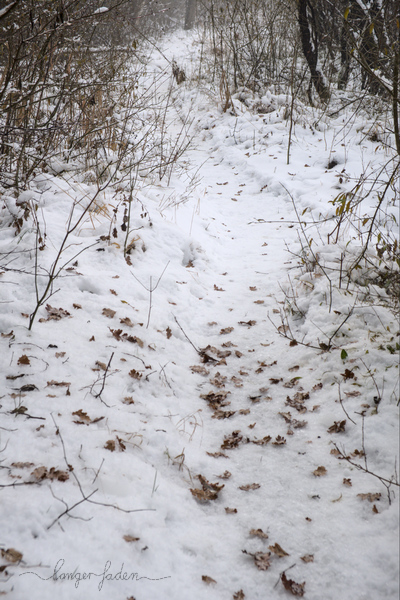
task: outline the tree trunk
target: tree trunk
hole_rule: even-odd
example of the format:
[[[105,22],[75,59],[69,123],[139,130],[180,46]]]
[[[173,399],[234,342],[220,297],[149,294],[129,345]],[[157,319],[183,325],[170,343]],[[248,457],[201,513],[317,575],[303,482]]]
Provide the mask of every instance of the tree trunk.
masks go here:
[[[321,100],[325,102],[329,100],[329,91],[324,82],[324,79],[318,65],[318,38],[316,26],[314,10],[309,0],[298,0],[298,21],[300,29],[301,39],[303,52],[308,64],[310,70],[312,83]]]
[[[184,29],[187,30],[191,29],[194,25],[196,13],[196,0],[186,0],[186,4],[185,19]]]

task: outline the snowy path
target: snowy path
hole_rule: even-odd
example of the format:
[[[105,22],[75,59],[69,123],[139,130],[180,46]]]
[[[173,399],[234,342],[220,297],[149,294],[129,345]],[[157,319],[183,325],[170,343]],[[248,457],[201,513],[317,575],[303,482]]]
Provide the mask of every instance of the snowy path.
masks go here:
[[[271,115],[258,115],[244,108],[236,117],[222,113],[213,103],[188,87],[184,102],[196,112],[195,137],[187,158],[201,181],[186,204],[162,209],[164,198],[184,184],[173,178],[170,191],[156,185],[139,195],[150,218],[134,214],[139,238],[128,269],[120,249],[113,245],[83,253],[51,304],[69,311],[71,317],[37,323],[31,334],[26,331],[26,299],[33,290],[21,285],[14,292],[12,308],[1,312],[1,330],[14,335],[2,338],[4,398],[2,410],[10,411],[19,402],[43,422],[6,412],[1,440],[4,461],[15,481],[28,481],[32,470],[42,465],[68,471],[68,482],[45,475],[36,486],[3,489],[2,548],[14,548],[23,554],[23,563],[8,569],[12,577],[4,583],[5,597],[34,600],[116,598],[142,600],[241,600],[277,600],[292,596],[279,579],[282,572],[299,584],[305,582],[305,597],[311,600],[394,600],[397,596],[397,496],[390,507],[383,485],[332,454],[332,440],[351,452],[362,447],[360,405],[373,407],[374,384],[357,370],[361,392],[339,374],[364,355],[363,323],[344,340],[355,361],[344,365],[337,350],[326,353],[300,345],[292,346],[278,333],[284,288],[293,267],[295,288],[304,291],[303,304],[310,306],[322,329],[329,326],[325,294],[306,296],[307,281],[325,287],[316,273],[299,280],[298,259],[286,251],[299,252],[298,233],[293,205],[282,183],[295,198],[299,212],[308,206],[324,211],[337,192],[338,171],[325,169],[335,147],[335,131],[314,132],[297,127],[289,167],[286,163],[287,128],[279,102]],[[390,395],[378,414],[365,418],[365,437],[374,469],[391,477],[396,445],[397,420],[395,403]],[[51,238],[50,217],[61,230],[60,202],[50,185],[43,198]],[[346,148],[346,158],[339,142],[337,154],[351,174],[360,169],[359,147]],[[338,399],[338,380],[353,423],[347,420],[345,433],[327,433],[330,426],[346,418]],[[16,382],[5,377],[22,373],[37,389],[18,398]],[[74,473],[87,496],[94,491],[93,501],[137,512],[81,502],[68,516],[60,513],[82,499]],[[167,266],[154,293],[148,329],[149,293],[138,283],[153,285]],[[110,226],[84,229],[86,241],[93,241]],[[113,356],[101,398],[89,393],[100,391],[104,368]],[[387,389],[394,389],[396,356],[387,375]],[[111,332],[120,328],[137,338],[134,344]],[[184,37],[171,46],[185,56]],[[371,347],[371,359],[379,364],[381,353]],[[21,354],[30,356],[30,365],[17,363]],[[372,502],[357,495],[382,494]],[[395,319],[386,315],[385,325],[396,327]],[[375,150],[372,144],[365,151],[371,157]]]

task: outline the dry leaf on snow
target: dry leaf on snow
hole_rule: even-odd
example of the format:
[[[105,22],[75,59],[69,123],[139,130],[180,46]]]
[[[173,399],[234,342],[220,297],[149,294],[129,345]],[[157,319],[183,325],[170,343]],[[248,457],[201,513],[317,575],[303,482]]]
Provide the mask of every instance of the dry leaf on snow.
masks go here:
[[[42,319],[44,318],[39,319],[39,322],[43,322],[53,320],[59,320],[63,318],[64,317],[71,316],[69,312],[61,308],[55,308],[48,304],[47,304],[45,308],[48,314],[48,318],[46,319]]]
[[[129,376],[133,378],[133,379],[140,380],[142,377],[142,373],[139,372],[134,369],[133,369],[129,372]]]
[[[269,547],[269,551],[270,550],[279,557],[289,556],[289,554],[285,551],[282,548],[278,543],[277,544],[276,542],[274,546],[270,545]]]
[[[320,466],[315,470],[313,472],[314,476],[318,477],[323,476],[327,474],[327,470],[324,466]]]
[[[232,417],[235,413],[237,411],[226,411],[218,409],[213,413],[212,418],[222,420],[222,419],[226,419]]]
[[[346,420],[341,420],[343,421],[337,422],[335,421],[333,425],[327,430],[329,434],[330,433],[338,433],[345,432],[345,430]]]
[[[72,384],[69,382],[63,382],[65,381],[60,382],[53,380],[47,382],[47,387],[68,387]]]
[[[205,376],[209,375],[209,371],[204,367],[200,365],[194,365],[189,368],[195,373],[198,373]]]
[[[259,570],[267,570],[270,566],[270,561],[271,553],[269,552],[265,553],[261,552],[251,553],[245,550],[242,550],[242,552],[249,555],[253,557],[255,564]]]
[[[239,489],[243,491],[247,491],[259,489],[261,487],[260,484],[256,483],[251,483],[253,484],[242,485],[244,486],[239,486]]]
[[[209,585],[212,584],[216,584],[217,582],[212,578],[206,575],[202,575],[202,581]]]
[[[219,451],[212,453],[207,451],[206,454],[210,456],[210,457],[217,458],[221,457],[229,459],[228,458],[230,457],[224,453]]]
[[[281,575],[281,580],[286,590],[297,596],[303,596],[305,592],[305,582],[301,583],[302,584],[298,583],[291,579],[287,579],[287,578],[284,572]]]
[[[30,365],[30,361],[27,355],[21,355],[17,362],[18,365]]]
[[[35,468],[31,474],[37,481],[41,481],[45,479],[53,480],[57,480],[63,482],[69,479],[69,474],[65,471],[58,470],[53,467],[50,468],[50,470],[43,466]]]
[[[139,541],[140,539],[139,537],[135,537],[131,535],[124,535],[123,538],[125,541],[129,543]]]
[[[272,442],[273,445],[278,446],[285,445],[286,443],[286,439],[283,437],[279,435],[278,435],[275,440],[276,441]]]
[[[221,446],[222,449],[229,449],[238,447],[239,443],[243,441],[243,437],[240,433],[240,429],[232,432],[229,436],[225,436],[223,444]]]
[[[363,500],[367,500],[372,503],[372,502],[379,501],[381,497],[381,493],[360,493],[356,496],[359,497]]]
[[[225,510],[227,514],[236,514],[238,512],[236,508],[225,507]]]
[[[104,448],[112,452],[115,451],[116,447],[116,445],[115,440],[108,440],[104,446]]]
[[[268,435],[259,440],[257,439],[252,440],[252,443],[258,445],[265,445],[269,443],[272,438],[270,438],[272,437]]]
[[[307,554],[303,556],[302,555],[301,560],[306,563],[313,562],[314,562],[314,555],[312,554]]]
[[[221,334],[219,335],[226,335],[230,333],[234,330],[234,327],[228,327],[221,329],[219,333]]]
[[[135,325],[132,322],[129,317],[125,317],[120,319],[120,323],[129,327],[133,327]]]
[[[264,533],[262,529],[258,528],[259,529],[251,529],[249,533],[250,535],[255,536],[262,539],[268,539],[268,534]]]
[[[5,560],[12,563],[16,563],[22,560],[23,554],[15,549],[13,548],[9,548],[5,550],[3,549],[0,550],[1,554],[1,557]]]
[[[239,591],[233,594],[233,600],[243,600],[245,599],[245,595],[243,591],[244,590],[239,590]]]
[[[102,312],[103,316],[105,316],[109,318],[113,318],[115,315],[116,313],[117,312],[109,308],[103,308]]]

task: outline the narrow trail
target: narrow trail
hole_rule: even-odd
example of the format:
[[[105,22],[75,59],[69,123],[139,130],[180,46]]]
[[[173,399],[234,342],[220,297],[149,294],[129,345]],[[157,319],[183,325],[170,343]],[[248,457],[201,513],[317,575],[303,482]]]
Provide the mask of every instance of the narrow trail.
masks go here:
[[[301,269],[301,237],[293,204],[306,220],[330,211],[332,198],[349,188],[367,160],[385,160],[384,150],[365,140],[362,128],[345,131],[341,121],[308,125],[309,114],[298,113],[287,165],[288,130],[283,95],[265,97],[265,113],[260,114],[235,98],[235,114],[221,111],[217,92],[202,90],[190,75],[196,49],[186,34],[177,32],[149,60],[148,82],[161,73],[159,93],[169,104],[165,125],[173,140],[189,113],[192,119],[192,144],[168,184],[146,176],[137,188],[131,219],[132,251],[127,262],[123,253],[123,203],[115,220],[118,237],[110,239],[110,220],[99,218],[86,223],[74,241],[89,247],[59,280],[59,289],[49,308],[42,306],[33,330],[27,331],[27,313],[31,310],[32,280],[18,272],[1,305],[2,397],[1,457],[4,477],[1,550],[14,547],[24,560],[7,566],[6,596],[18,600],[94,600],[101,596],[125,600],[278,600],[293,597],[280,578],[284,571],[308,600],[395,600],[397,596],[397,494],[334,453],[336,444],[362,465],[366,447],[369,467],[391,478],[397,441],[396,358],[378,347],[387,340],[375,332],[399,329],[387,308],[363,305],[330,353],[318,347],[341,324],[354,298],[343,293],[330,314],[326,280],[320,272]],[[52,249],[58,247],[70,209],[70,188],[84,197],[91,189],[73,178],[47,174],[35,182]],[[314,347],[291,343],[283,335],[281,312],[290,308],[284,294],[297,294],[296,339],[314,340]],[[375,385],[363,364],[385,372],[385,395],[378,412],[374,406]],[[165,56],[176,59],[190,76],[181,87],[174,84]],[[104,197],[104,214],[115,204],[114,189]],[[332,155],[338,160],[338,169],[326,167]],[[335,250],[321,243],[326,256]],[[340,357],[342,347],[349,354],[346,362]],[[29,231],[21,241],[28,249]]]

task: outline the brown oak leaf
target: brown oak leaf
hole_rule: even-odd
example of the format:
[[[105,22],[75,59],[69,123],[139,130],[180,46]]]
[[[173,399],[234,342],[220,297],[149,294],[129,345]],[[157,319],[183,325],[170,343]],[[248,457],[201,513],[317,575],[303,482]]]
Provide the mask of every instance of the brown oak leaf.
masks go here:
[[[303,596],[305,592],[305,582],[301,583],[302,584],[298,583],[291,579],[287,579],[287,578],[284,572],[281,575],[281,580],[286,590],[297,596]]]

